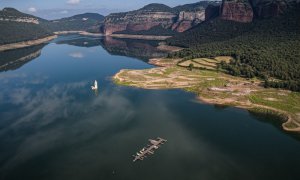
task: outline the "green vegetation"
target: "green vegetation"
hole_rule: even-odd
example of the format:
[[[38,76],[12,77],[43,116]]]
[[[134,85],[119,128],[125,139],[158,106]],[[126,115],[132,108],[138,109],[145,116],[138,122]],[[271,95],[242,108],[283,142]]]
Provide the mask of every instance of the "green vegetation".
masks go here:
[[[194,3],[177,6],[173,8],[170,7],[166,5],[157,3],[153,3],[145,6],[137,11],[143,11],[160,12],[172,12],[177,13],[181,11],[196,11],[205,9],[208,5],[217,5],[218,3],[214,1],[202,1],[200,2]]]
[[[173,10],[178,12],[183,11],[195,11],[202,10],[209,6],[210,5],[218,5],[218,2],[214,1],[200,1],[200,2],[189,4],[182,5],[174,7]]]
[[[300,8],[299,7],[289,11],[283,16],[262,20],[257,20],[252,23],[240,23],[218,19],[205,22],[197,27],[166,41],[170,45],[187,47],[189,48],[175,53],[169,54],[169,57],[179,57],[187,59],[221,56],[231,56],[235,58],[229,64],[225,63],[221,64],[222,68],[227,70],[231,74],[237,76],[241,76],[249,78],[258,77],[266,81],[266,87],[284,88],[296,91],[300,91],[300,75],[299,71],[300,67]]]
[[[11,8],[6,8],[1,11],[0,12],[0,19],[6,19],[1,21],[0,22],[0,45],[19,42],[21,41],[25,41],[38,39],[46,37],[52,35],[52,32],[42,27],[38,24],[32,23],[16,22],[17,19],[28,20],[42,20],[38,18],[27,14],[25,14],[20,12],[15,9]],[[14,20],[12,21],[7,21],[7,19]]]
[[[232,59],[232,57],[226,56],[219,56],[221,57],[209,58],[204,58],[188,59],[184,59],[178,62],[177,65],[181,67],[185,67],[189,69],[190,70],[195,69],[210,70],[217,71],[222,70],[220,67],[221,64],[225,63],[229,63]]]
[[[0,11],[0,45],[20,42],[23,41],[34,40],[46,37],[52,35],[56,31],[88,31],[95,32],[99,25],[105,18],[101,15],[93,13],[88,13],[74,16],[57,20],[49,21],[27,14],[20,12],[15,9],[11,8],[6,8]]]
[[[0,21],[0,35],[1,33],[0,40],[0,45],[12,43],[15,43],[23,41],[34,40],[46,37],[52,35],[52,32],[49,31],[36,24],[26,23],[12,22]]]
[[[211,70],[197,68],[194,65],[190,66],[190,62],[210,62],[209,67],[214,63],[217,64],[221,61],[226,62],[224,61],[230,62],[230,57],[223,56],[210,59],[208,58],[202,58],[187,60],[173,60],[173,64],[168,63],[168,66],[142,70],[123,70],[114,76],[115,83],[122,85],[151,89],[161,89],[180,88],[197,94],[199,98],[205,102],[210,103],[223,105],[236,106],[247,109],[259,116],[267,115],[275,120],[280,120],[273,123],[283,123],[282,125],[285,130],[294,131],[299,131],[300,123],[300,93],[283,90],[278,90],[270,88],[264,88],[260,85],[263,81],[254,78],[252,79],[246,79],[225,74],[217,69]],[[154,63],[161,65],[167,61],[172,61],[172,59],[161,58],[163,59],[156,59]],[[184,67],[178,66],[177,63],[186,63]]]
[[[256,104],[258,104],[266,106],[271,107],[295,114],[300,112],[300,93],[296,92],[286,93],[281,93],[277,91],[271,90],[264,90],[266,91],[261,92],[263,91],[252,93],[249,97],[250,101]]]
[[[99,29],[100,24],[104,21],[104,16],[94,13],[87,13],[83,14],[77,15],[71,17],[65,18],[60,19],[51,21],[44,22],[42,25],[47,28],[51,30],[52,32],[59,31],[82,31],[97,32],[97,28]]]
[[[138,10],[148,11],[155,12],[171,12],[172,10],[173,9],[168,6],[163,4],[155,3],[151,3],[153,4],[149,4]]]

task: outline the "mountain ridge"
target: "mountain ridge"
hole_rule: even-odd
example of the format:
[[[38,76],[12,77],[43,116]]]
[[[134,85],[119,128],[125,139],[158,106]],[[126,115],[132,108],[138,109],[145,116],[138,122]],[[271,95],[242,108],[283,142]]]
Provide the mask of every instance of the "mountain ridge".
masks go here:
[[[183,5],[172,8],[168,6],[162,4],[154,3],[147,5],[137,10],[127,12],[115,13],[109,14],[105,19],[103,24],[100,28],[100,32],[109,35],[115,33],[119,33],[123,31],[127,32],[130,31],[135,32],[142,31],[146,31],[153,28],[153,27],[160,26],[166,29],[170,29],[174,31],[181,32],[185,31],[202,22],[205,20],[205,8],[209,5],[218,5],[218,1],[202,1],[197,3],[187,4]]]

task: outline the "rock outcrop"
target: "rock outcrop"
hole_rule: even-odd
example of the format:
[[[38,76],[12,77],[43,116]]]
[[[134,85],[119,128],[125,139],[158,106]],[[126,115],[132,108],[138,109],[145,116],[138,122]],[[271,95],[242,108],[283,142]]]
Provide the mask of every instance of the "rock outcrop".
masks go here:
[[[300,0],[251,0],[254,8],[254,12],[256,17],[261,19],[264,18],[268,18],[278,16],[284,14],[290,7],[294,7],[298,5],[297,4],[299,5]]]
[[[126,30],[131,31],[137,31],[148,30],[153,27],[160,25],[167,28],[171,27],[173,22],[176,17],[176,14],[172,12],[168,12],[154,11],[143,8],[143,9],[126,13],[119,13],[111,14],[105,18],[105,20],[104,24],[102,28],[103,33],[107,35],[111,34],[115,32],[118,32]]]
[[[183,32],[204,21],[205,19],[205,9],[208,5],[213,4],[217,4],[217,2],[202,1],[202,2],[180,6],[172,8],[162,4],[151,4],[144,7],[138,10],[124,13],[115,13],[108,15],[105,19],[104,23],[101,28],[101,32],[107,35],[122,31],[145,31],[157,26],[161,26],[166,29],[171,29],[178,32]]]
[[[179,13],[177,22],[172,25],[172,30],[176,30],[178,32],[183,32],[202,22],[205,20],[205,10],[201,10],[201,11],[192,12],[188,12],[182,11]]]
[[[252,22],[253,18],[261,19],[275,17],[283,14],[290,8],[294,7],[299,6],[299,4],[300,0],[223,0],[222,5],[220,9],[220,14],[222,19],[226,20],[230,20],[240,22],[246,23],[248,22]]]
[[[213,18],[218,17],[220,13],[220,5],[209,5],[205,10],[205,20],[209,20]]]
[[[223,2],[220,11],[221,11],[220,13],[221,19],[228,20],[230,20],[238,22],[247,23],[252,22],[254,15],[252,7],[248,1],[249,0],[223,0]]]

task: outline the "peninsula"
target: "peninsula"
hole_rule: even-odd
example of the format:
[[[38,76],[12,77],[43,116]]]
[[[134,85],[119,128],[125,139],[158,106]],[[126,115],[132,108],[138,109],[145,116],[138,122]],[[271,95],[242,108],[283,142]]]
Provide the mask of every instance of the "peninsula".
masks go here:
[[[149,63],[160,67],[142,70],[122,70],[113,77],[114,80],[117,84],[122,85],[147,89],[183,89],[190,92],[194,92],[199,100],[206,103],[232,106],[246,109],[258,113],[262,113],[277,117],[283,122],[282,128],[287,131],[300,132],[300,93],[286,90],[281,90],[263,87],[263,81],[256,78],[248,79],[240,77],[236,77],[225,73],[225,69],[220,69],[220,63],[223,62],[229,63],[232,57],[223,56],[212,58],[200,58],[189,60],[163,58],[151,59]]]

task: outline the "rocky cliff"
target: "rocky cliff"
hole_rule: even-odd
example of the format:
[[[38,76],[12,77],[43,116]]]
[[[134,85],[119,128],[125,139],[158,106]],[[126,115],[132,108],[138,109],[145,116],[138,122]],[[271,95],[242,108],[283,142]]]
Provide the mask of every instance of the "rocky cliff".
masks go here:
[[[192,12],[181,11],[178,16],[177,22],[172,25],[172,30],[176,30],[178,32],[183,32],[200,23],[205,20],[205,10],[198,10],[200,11]]]
[[[171,12],[157,12],[145,10],[139,10],[141,11],[136,11],[125,13],[120,13],[112,14],[108,16],[105,18],[105,22],[102,28],[103,33],[108,34],[113,34],[111,33],[127,30],[132,31],[136,31],[147,30],[155,26],[161,25],[167,28],[171,26],[174,18],[176,18],[175,14]]]
[[[268,18],[281,15],[285,13],[289,8],[294,7],[298,4],[299,5],[300,0],[251,0],[252,4],[254,8],[254,12],[256,17],[261,19],[262,18]]]
[[[245,23],[250,22],[255,18],[261,19],[265,18],[269,18],[281,15],[285,13],[288,9],[296,6],[299,5],[300,0],[223,0],[220,10],[220,15],[221,19],[228,20]]]
[[[220,15],[221,13],[221,19],[228,20],[236,21],[237,22],[241,22],[245,23],[252,22],[254,14],[253,11],[252,7],[248,1],[249,0],[223,0],[222,7],[221,5],[221,10]]]
[[[145,31],[157,26],[161,26],[166,29],[171,29],[178,32],[183,32],[200,23],[205,20],[205,9],[208,5],[218,3],[214,2],[202,1],[202,2],[180,6],[172,8],[162,4],[150,4],[138,10],[122,13],[115,13],[111,14],[106,17],[103,25],[100,31],[107,35],[122,31]]]

